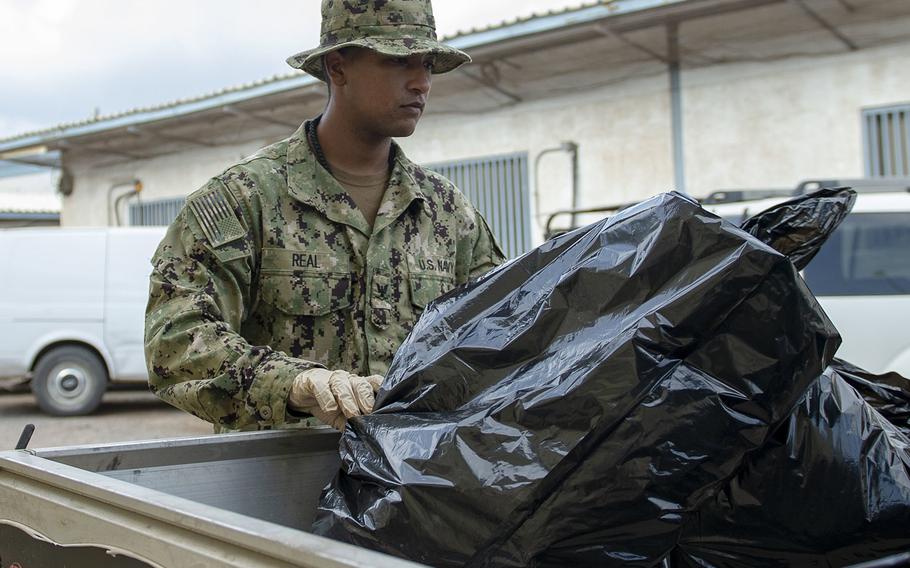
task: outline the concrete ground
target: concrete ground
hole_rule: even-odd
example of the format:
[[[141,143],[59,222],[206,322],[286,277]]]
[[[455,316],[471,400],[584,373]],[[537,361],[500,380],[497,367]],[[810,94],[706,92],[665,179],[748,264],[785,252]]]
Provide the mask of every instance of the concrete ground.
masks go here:
[[[60,418],[47,415],[41,412],[31,393],[12,393],[0,392],[0,451],[14,448],[25,425],[31,423],[37,427],[28,448],[32,449],[89,444],[102,444],[116,442],[172,438],[212,434],[212,425],[167,405],[145,390],[107,392],[101,405],[95,413],[89,416]]]

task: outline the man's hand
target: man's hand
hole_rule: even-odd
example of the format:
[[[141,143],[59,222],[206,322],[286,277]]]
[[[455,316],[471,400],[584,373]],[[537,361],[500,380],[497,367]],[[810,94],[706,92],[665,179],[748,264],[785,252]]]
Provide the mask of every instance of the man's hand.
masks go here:
[[[295,378],[289,395],[288,404],[291,409],[311,414],[324,423],[332,426],[340,431],[344,429],[347,419],[356,416],[372,413],[375,400],[374,394],[380,386],[384,378],[377,375],[366,377],[361,377],[342,370],[331,371],[323,369],[311,369],[302,373]]]

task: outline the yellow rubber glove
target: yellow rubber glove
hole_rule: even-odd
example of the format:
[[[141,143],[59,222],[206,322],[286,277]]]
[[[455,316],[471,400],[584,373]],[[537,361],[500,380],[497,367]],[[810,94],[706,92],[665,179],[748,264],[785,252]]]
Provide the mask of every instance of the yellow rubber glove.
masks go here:
[[[322,422],[342,431],[348,418],[371,413],[375,402],[375,394],[384,379],[378,375],[363,377],[341,370],[312,369],[303,372],[296,377],[289,394],[288,405],[294,410],[311,414]]]

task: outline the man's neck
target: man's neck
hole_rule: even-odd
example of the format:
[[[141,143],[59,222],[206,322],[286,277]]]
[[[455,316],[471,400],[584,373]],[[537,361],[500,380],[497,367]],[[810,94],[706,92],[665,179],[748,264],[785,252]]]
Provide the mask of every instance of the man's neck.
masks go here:
[[[330,106],[322,116],[317,129],[318,139],[326,159],[329,163],[349,173],[359,175],[370,175],[388,170],[391,138],[378,136],[364,131],[345,119],[344,115]]]

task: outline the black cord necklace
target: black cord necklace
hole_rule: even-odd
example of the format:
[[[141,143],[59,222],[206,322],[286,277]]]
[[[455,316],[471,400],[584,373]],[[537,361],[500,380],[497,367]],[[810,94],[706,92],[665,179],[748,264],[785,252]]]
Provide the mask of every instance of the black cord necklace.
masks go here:
[[[308,142],[319,164],[328,172],[333,175],[329,164],[325,156],[317,135],[317,128],[323,115],[320,115],[305,124],[305,133]],[[390,173],[394,169],[395,155],[394,145],[389,150],[388,164]]]
[[[305,131],[308,142],[317,160],[323,168],[331,174],[331,170],[318,139],[317,128],[322,117],[321,115],[306,123]]]

